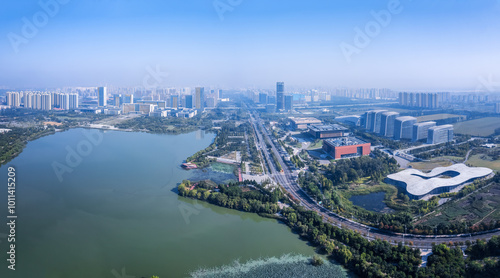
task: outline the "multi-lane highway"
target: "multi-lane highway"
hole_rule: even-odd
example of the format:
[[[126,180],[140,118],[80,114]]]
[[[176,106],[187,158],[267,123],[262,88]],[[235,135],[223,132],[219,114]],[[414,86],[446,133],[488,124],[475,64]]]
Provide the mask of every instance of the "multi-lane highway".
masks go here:
[[[295,198],[300,201],[300,204],[306,208],[315,211],[322,216],[324,221],[340,227],[357,231],[366,238],[370,240],[377,238],[386,240],[392,244],[396,244],[399,242],[412,242],[415,247],[424,248],[431,248],[432,244],[455,242],[464,242],[467,240],[488,239],[495,235],[500,235],[500,228],[489,232],[473,234],[445,235],[439,236],[428,236],[394,233],[367,226],[345,218],[337,214],[332,212],[320,205],[305,193],[300,187],[296,181],[296,179],[285,164],[275,144],[271,138],[269,132],[264,125],[256,112],[252,111],[250,115],[250,119],[255,131],[257,148],[261,150],[268,162],[271,177]],[[282,172],[278,171],[275,166],[271,155],[266,144],[266,139],[270,144],[271,150],[274,154],[283,168]]]

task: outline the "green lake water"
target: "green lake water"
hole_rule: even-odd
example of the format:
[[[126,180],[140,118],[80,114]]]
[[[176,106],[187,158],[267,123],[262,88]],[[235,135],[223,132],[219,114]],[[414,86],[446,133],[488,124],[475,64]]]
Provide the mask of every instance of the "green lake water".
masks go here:
[[[203,179],[212,175],[223,181],[235,178],[229,170],[216,172],[224,167],[216,166],[204,171],[200,170],[186,171],[179,166],[185,158],[206,147],[214,140],[214,134],[204,134],[200,131],[182,135],[158,135],[142,133],[73,129],[30,142],[24,151],[12,161],[0,168],[0,177],[3,185],[0,191],[0,214],[7,223],[7,166],[15,167],[17,187],[16,198],[16,271],[7,270],[7,228],[5,224],[0,225],[0,278],[51,277],[57,278],[80,277],[149,277],[154,274],[163,277],[186,277],[197,271],[232,266],[237,259],[242,263],[260,262],[264,266],[267,262],[276,270],[276,260],[265,258],[280,257],[289,254],[308,257],[314,255],[314,249],[301,240],[284,225],[274,220],[262,218],[256,215],[227,209],[180,197],[175,192],[176,186],[184,179]],[[345,272],[340,267],[333,265],[330,277],[346,277]],[[55,164],[60,171],[59,178],[54,169]],[[76,160],[73,151],[82,154]],[[92,141],[83,133],[91,134]]]

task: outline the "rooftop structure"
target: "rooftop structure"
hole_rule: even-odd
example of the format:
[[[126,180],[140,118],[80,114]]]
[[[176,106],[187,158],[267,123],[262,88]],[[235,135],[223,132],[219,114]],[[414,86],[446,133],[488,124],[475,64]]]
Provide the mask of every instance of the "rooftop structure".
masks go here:
[[[387,176],[387,182],[403,188],[404,188],[411,199],[420,199],[429,194],[439,194],[445,192],[449,192],[454,189],[467,183],[479,178],[485,177],[493,173],[492,169],[480,167],[469,167],[461,163],[459,164],[455,164],[448,167],[440,167],[434,168],[430,173],[424,173],[415,169],[409,169],[393,174]]]
[[[309,133],[313,136],[318,139],[323,139],[327,138],[340,137],[348,135],[348,129],[340,125],[336,124],[332,124],[330,125],[310,125],[309,128]]]
[[[312,117],[304,118],[300,118],[290,117],[289,120],[291,121],[292,125],[293,128],[297,130],[298,129],[306,129],[311,125],[319,124],[323,123],[321,122],[322,121]]]

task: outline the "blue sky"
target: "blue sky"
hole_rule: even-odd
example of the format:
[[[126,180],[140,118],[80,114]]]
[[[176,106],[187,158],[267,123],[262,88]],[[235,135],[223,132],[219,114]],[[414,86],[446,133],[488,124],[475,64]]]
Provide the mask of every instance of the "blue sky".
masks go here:
[[[23,88],[28,87],[95,86],[105,84],[119,86],[141,86],[147,67],[160,67],[168,76],[161,86],[209,86],[273,88],[276,81],[284,81],[288,87],[351,87],[356,88],[383,87],[400,90],[474,90],[478,85],[480,76],[494,75],[500,81],[500,1],[494,0],[469,1],[465,0],[336,1],[250,0],[141,0],[59,0],[58,9],[43,23],[44,10],[38,1],[22,0],[3,3],[0,12],[0,86]],[[368,41],[355,45],[356,28],[365,32],[366,28],[377,25]],[[375,20],[372,12],[390,14],[390,20],[383,26]],[[35,33],[22,34],[26,24],[23,18],[32,24],[39,20]],[[344,55],[342,45],[348,45],[358,49],[350,55]],[[213,3],[230,8],[220,16]],[[41,0],[42,3],[58,3],[57,0]],[[397,5],[397,13],[387,7]]]

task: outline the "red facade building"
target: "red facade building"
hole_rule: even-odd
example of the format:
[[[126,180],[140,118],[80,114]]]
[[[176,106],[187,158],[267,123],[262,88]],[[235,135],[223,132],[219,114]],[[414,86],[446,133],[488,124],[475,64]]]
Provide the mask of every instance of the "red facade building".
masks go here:
[[[345,158],[356,157],[370,154],[370,150],[371,144],[357,138],[353,137],[341,137],[343,138],[330,139],[324,140],[323,150],[330,154],[335,159],[341,159]]]

